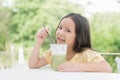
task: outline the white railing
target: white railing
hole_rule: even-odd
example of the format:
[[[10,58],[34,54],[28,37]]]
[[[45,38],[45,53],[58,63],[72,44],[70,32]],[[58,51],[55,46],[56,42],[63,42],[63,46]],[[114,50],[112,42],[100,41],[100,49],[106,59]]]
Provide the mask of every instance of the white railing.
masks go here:
[[[118,57],[116,57],[115,59],[117,66],[117,70],[119,74],[120,72],[120,58]]]
[[[120,53],[102,53],[100,54],[107,56],[105,55],[110,56],[116,56],[115,59],[115,60],[117,67],[117,72],[120,73],[120,58],[117,56],[120,56]]]
[[[103,55],[120,55],[120,53],[100,53]]]

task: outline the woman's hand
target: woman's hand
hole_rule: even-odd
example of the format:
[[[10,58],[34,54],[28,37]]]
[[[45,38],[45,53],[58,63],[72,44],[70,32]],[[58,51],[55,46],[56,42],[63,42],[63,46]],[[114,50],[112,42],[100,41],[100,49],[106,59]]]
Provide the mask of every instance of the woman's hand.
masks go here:
[[[39,45],[43,45],[42,44],[45,40],[49,30],[48,28],[43,28],[39,31],[38,32],[36,36],[37,42]]]
[[[64,63],[58,66],[57,70],[61,72],[76,72],[80,71],[80,69],[79,64],[74,63],[70,62],[65,62],[67,63]]]

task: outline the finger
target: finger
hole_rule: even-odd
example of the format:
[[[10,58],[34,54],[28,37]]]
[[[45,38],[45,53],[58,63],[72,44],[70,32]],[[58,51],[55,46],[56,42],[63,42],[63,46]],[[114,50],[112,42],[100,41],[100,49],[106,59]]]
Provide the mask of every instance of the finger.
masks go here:
[[[58,66],[57,69],[59,71],[63,70],[64,68],[62,66]]]
[[[49,27],[45,25],[44,29],[48,34],[49,30]]]
[[[41,33],[37,35],[37,37],[42,38],[43,38],[43,35]]]
[[[44,34],[44,31],[42,30],[40,30],[37,35],[43,38]]]
[[[44,39],[45,36],[45,32],[44,34],[43,30],[41,34]]]
[[[45,37],[47,34],[46,30],[45,29],[42,31],[44,34]]]
[[[49,28],[45,28],[45,30],[48,34],[49,31]]]
[[[41,38],[45,38],[48,33],[49,29],[47,28],[43,28],[37,32],[37,36]]]
[[[58,69],[57,71],[62,72],[66,71],[63,69]]]

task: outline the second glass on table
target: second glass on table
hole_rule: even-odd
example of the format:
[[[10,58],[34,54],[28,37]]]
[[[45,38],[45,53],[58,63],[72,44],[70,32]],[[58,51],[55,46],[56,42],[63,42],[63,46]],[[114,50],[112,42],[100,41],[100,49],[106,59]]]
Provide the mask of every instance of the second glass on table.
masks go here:
[[[50,44],[50,45],[52,52],[52,67],[55,71],[57,68],[59,64],[60,66],[60,64],[65,62],[66,60],[66,56],[67,48],[67,44]]]

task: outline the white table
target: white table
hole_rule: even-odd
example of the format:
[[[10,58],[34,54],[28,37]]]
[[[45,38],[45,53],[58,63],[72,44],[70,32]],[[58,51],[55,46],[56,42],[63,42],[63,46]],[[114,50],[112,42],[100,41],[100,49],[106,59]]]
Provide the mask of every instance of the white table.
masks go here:
[[[45,67],[38,69],[30,69],[26,66],[27,67],[20,67],[3,70],[0,70],[0,80],[120,80],[120,74],[114,73],[106,73],[100,72],[102,73],[98,72],[60,72],[54,71],[50,68],[49,67]]]

